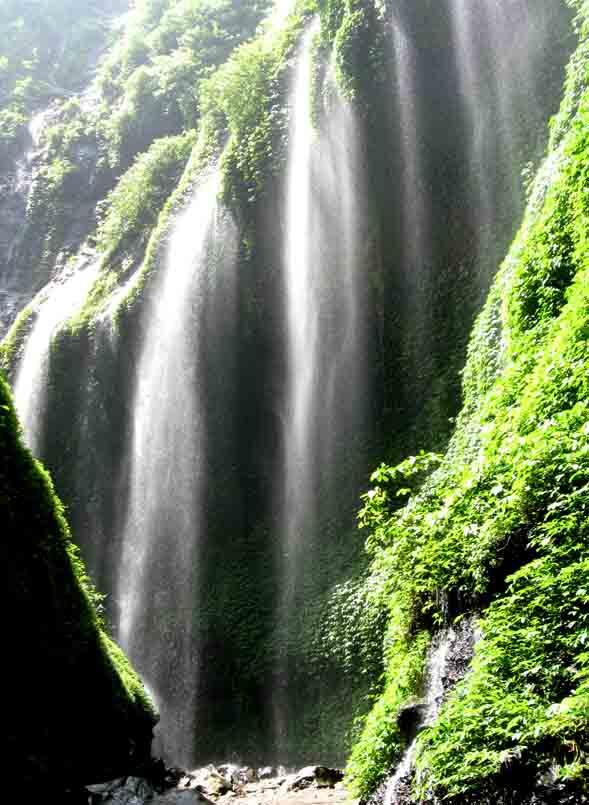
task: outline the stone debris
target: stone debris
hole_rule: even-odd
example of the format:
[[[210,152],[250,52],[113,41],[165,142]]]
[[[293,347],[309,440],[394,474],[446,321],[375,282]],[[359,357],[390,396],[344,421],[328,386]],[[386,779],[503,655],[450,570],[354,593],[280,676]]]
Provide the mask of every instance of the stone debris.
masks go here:
[[[257,769],[228,764],[217,766],[211,765],[188,772],[178,769],[165,769],[159,774],[157,782],[137,777],[119,778],[109,782],[85,787],[88,805],[186,805],[211,805],[237,802],[241,805],[332,805],[351,802],[343,785],[343,771],[323,766],[307,766],[297,772],[288,774],[283,767],[264,767]]]
[[[326,787],[331,788],[343,780],[343,771],[322,766],[307,766],[300,770],[288,784],[288,790],[299,790],[314,785],[320,788]]]

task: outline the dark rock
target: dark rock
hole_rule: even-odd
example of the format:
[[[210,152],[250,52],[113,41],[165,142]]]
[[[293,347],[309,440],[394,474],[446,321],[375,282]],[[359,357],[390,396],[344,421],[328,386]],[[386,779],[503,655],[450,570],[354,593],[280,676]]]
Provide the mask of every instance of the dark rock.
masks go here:
[[[205,805],[210,805],[211,801],[197,789],[176,789],[160,795],[150,800],[148,802],[154,805],[201,805],[205,802]]]
[[[165,767],[164,765],[165,772],[162,778],[163,788],[172,788],[178,786],[181,780],[185,777],[186,773],[184,770],[177,767]],[[159,761],[163,764],[163,761]]]
[[[86,789],[90,795],[90,802],[94,805],[136,805],[141,805],[148,801],[152,802],[155,792],[152,786],[143,778],[130,776],[130,777],[114,780],[109,783],[87,786]]]
[[[415,738],[420,726],[423,722],[427,708],[426,704],[420,701],[406,703],[399,711],[397,715],[397,723],[402,736],[408,745]]]
[[[314,785],[318,787],[332,787],[337,783],[343,781],[343,771],[322,766],[307,766],[299,771],[288,785],[288,790],[300,790]]]

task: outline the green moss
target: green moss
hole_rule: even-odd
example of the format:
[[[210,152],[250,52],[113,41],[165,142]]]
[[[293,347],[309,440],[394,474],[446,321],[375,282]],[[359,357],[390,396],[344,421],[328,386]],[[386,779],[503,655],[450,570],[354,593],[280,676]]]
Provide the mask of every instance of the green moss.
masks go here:
[[[403,751],[406,747],[399,728],[397,717],[402,705],[421,695],[422,691],[425,659],[430,640],[429,634],[425,631],[411,632],[405,609],[399,597],[393,597],[390,603],[392,615],[385,640],[387,664],[383,690],[366,718],[362,720],[362,730],[352,750],[347,767],[347,777],[355,795],[364,796],[373,792],[389,770],[400,760]]]
[[[372,519],[373,575],[384,576],[391,591],[391,622],[406,619],[405,631],[395,645],[399,664],[414,656],[415,636],[425,624],[431,632],[445,620],[445,602],[452,601],[454,610],[482,610],[480,639],[471,671],[448,701],[436,723],[420,735],[417,794],[422,799],[433,793],[454,802],[494,802],[517,766],[521,782],[553,765],[561,779],[586,779],[589,754],[589,711],[581,709],[587,704],[589,614],[586,576],[589,559],[589,425],[589,208],[586,199],[589,142],[586,27],[572,64],[563,109],[553,132],[552,151],[534,186],[524,223],[474,329],[464,379],[464,408],[445,460],[403,509],[391,512],[388,502],[374,493]],[[388,674],[383,695],[371,713],[347,770],[353,791],[366,796],[386,774],[397,750],[394,740],[383,740],[381,722],[391,721],[382,702],[392,702],[392,714],[406,696],[402,677]]]
[[[2,567],[10,569],[3,578],[2,588],[7,604],[15,616],[6,622],[3,637],[11,660],[5,664],[5,676],[11,693],[4,710],[5,758],[24,791],[29,784],[73,785],[123,773],[148,760],[152,728],[157,718],[140,681],[119,650],[105,634],[97,608],[101,600],[93,588],[70,537],[62,505],[56,495],[50,477],[22,444],[20,431],[7,383],[0,377],[0,448],[3,458],[0,474],[0,521],[2,525]]]
[[[134,164],[123,176],[104,202],[106,212],[97,230],[96,243],[98,251],[103,255],[101,270],[89,293],[83,308],[68,325],[74,333],[93,319],[103,308],[112,294],[137,266],[168,199],[173,193],[183,173],[193,147],[196,134],[188,131],[184,135],[156,140],[146,152],[138,157]]]
[[[30,304],[22,310],[11,327],[9,332],[0,344],[0,370],[4,371],[6,374],[10,374],[14,369],[20,350],[29,332],[33,317],[33,308]]]
[[[169,233],[174,221],[174,216],[185,202],[200,173],[212,163],[219,152],[219,136],[214,126],[209,125],[205,118],[202,123],[197,141],[192,148],[179,180],[168,197],[157,218],[156,225],[150,233],[144,255],[131,286],[118,302],[113,314],[113,320],[117,326],[137,309],[150,280],[162,262],[162,250],[166,246]]]
[[[286,82],[289,66],[288,58],[294,53],[306,15],[315,9],[312,3],[300,1],[284,26],[274,27],[270,24],[265,32],[252,42],[242,45],[227,63],[214,74],[204,87],[201,102],[202,112],[218,121],[230,137],[223,157],[224,199],[247,218],[248,205],[254,203],[266,186],[270,177],[282,166],[285,158],[284,143],[288,124],[286,102],[288,91]]]

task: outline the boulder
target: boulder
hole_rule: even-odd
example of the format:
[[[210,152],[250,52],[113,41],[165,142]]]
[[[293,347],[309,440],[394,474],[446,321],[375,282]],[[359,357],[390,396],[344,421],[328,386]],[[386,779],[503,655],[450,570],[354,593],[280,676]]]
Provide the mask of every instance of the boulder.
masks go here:
[[[227,793],[233,789],[233,782],[231,778],[220,772],[221,768],[227,770],[227,766],[221,767],[218,769],[211,765],[185,774],[177,784],[180,789],[198,790],[206,797],[217,798]]]
[[[147,800],[151,802],[155,792],[152,786],[143,778],[130,776],[126,778],[119,778],[108,783],[86,786],[90,802],[94,805],[136,805],[143,805]]]
[[[292,791],[304,789],[313,785],[320,788],[325,787],[333,787],[343,780],[343,771],[323,766],[308,766],[301,769],[287,785],[288,789]]]
[[[175,789],[155,797],[149,801],[149,805],[203,805],[204,802],[210,805],[210,800],[205,796],[196,788],[191,789]]]

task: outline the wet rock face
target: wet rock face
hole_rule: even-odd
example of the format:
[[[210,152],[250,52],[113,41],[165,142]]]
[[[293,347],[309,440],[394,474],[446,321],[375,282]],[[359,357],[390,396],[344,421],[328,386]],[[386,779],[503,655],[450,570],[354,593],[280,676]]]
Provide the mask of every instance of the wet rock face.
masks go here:
[[[439,709],[449,693],[464,676],[471,662],[477,637],[476,620],[473,616],[464,618],[456,624],[441,631],[432,642],[432,647],[437,647],[428,662],[433,665],[433,660],[438,657],[435,668],[428,668],[428,679],[423,699],[405,704],[397,714],[398,726],[408,748],[423,726],[435,719]],[[411,805],[414,801],[411,796],[413,773],[410,760],[393,769],[390,775],[362,805]],[[406,763],[407,771],[401,775]]]
[[[23,237],[27,200],[31,182],[31,167],[23,155],[22,159],[17,160],[0,175],[0,336],[1,338],[23,304],[10,269]]]
[[[425,716],[426,706],[422,701],[407,703],[400,709],[397,715],[397,723],[400,731],[407,743],[409,743],[414,739]]]
[[[446,656],[444,671],[442,677],[442,681],[444,692],[444,698],[466,674],[471,662],[477,637],[476,621],[474,617],[467,617],[455,626],[449,638],[450,643],[448,652]]]
[[[43,138],[46,128],[64,121],[59,105],[50,107],[35,117],[22,144],[22,152],[0,170],[0,339],[4,336],[20,310],[29,303],[37,291],[66,264],[69,257],[77,252],[96,225],[96,209],[98,201],[106,195],[114,180],[114,172],[98,166],[100,156],[97,142],[91,138],[72,147],[70,155],[71,169],[64,177],[62,185],[57,190],[48,177],[54,158]]]

